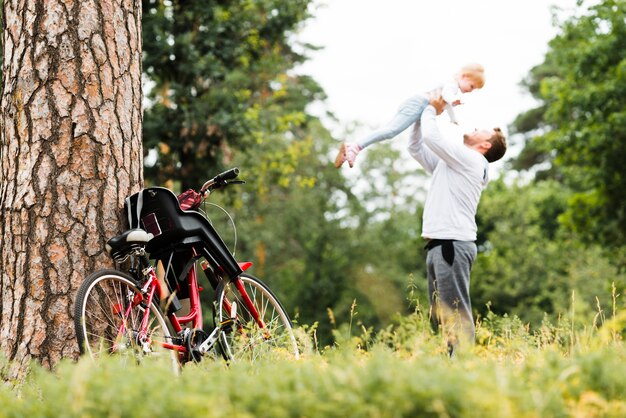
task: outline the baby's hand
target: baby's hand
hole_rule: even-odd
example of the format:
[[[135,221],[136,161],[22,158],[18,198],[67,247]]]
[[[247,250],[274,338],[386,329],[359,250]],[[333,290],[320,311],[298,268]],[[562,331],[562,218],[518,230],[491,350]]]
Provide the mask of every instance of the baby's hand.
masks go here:
[[[453,106],[457,106],[463,104],[460,99],[458,99],[454,101],[450,104]]]

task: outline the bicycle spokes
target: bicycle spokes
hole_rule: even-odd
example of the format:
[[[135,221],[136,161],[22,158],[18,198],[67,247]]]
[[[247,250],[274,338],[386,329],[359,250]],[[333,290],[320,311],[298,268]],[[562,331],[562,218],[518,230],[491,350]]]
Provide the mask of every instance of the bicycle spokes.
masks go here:
[[[171,338],[165,321],[155,304],[150,302],[150,297],[146,298],[132,280],[117,272],[105,271],[101,273],[95,274],[86,281],[86,285],[80,289],[77,299],[77,334],[82,351],[87,353],[96,358],[104,354],[116,354],[120,355],[129,354],[135,357],[156,354],[166,344],[171,344]]]
[[[238,280],[223,287],[218,298],[218,314],[220,323],[233,317],[232,312],[234,303],[238,308],[235,322],[229,332],[225,332],[221,342],[223,349],[228,357],[232,359],[246,359],[254,361],[261,356],[265,356],[271,353],[285,353],[296,357],[300,356],[298,350],[289,319],[283,308],[267,287],[255,278],[243,274]]]

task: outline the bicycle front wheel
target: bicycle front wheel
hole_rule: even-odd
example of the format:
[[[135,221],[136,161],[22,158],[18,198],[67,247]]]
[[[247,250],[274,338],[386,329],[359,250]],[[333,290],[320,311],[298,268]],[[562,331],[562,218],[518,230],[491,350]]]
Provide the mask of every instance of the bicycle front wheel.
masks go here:
[[[174,351],[165,349],[163,345],[172,344],[172,336],[165,319],[154,299],[149,307],[145,305],[141,291],[131,276],[116,270],[101,270],[92,274],[81,284],[76,297],[74,324],[81,354],[86,354],[94,358],[112,354],[129,355],[139,360],[143,357],[164,354],[170,357],[175,367],[177,367],[177,357]],[[145,320],[145,327],[141,322]]]
[[[236,280],[219,287],[217,298],[216,318],[218,325],[233,321],[231,326],[225,328],[220,334],[220,346],[225,357],[229,360],[246,360],[253,361],[261,357],[276,355],[299,359],[299,351],[291,322],[288,315],[277,298],[266,285],[256,278],[247,274],[242,274]],[[233,304],[236,304],[235,318],[233,318]]]

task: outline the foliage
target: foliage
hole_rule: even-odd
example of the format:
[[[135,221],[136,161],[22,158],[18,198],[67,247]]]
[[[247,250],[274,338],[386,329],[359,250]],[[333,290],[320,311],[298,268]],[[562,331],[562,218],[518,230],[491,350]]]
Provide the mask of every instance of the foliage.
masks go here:
[[[320,126],[314,141],[312,137],[286,146],[279,141],[266,141],[272,148],[267,152],[251,155],[242,155],[241,166],[249,168],[244,177],[248,182],[242,190],[237,212],[238,233],[244,237],[238,250],[240,257],[254,261],[254,271],[265,279],[302,323],[310,324],[325,318],[327,307],[336,305],[349,283],[344,276],[348,263],[342,244],[349,244],[353,237],[339,225],[339,220],[327,217],[341,210],[340,205],[332,196],[345,189],[340,174],[319,157],[328,152],[331,143],[327,133]],[[329,335],[328,330],[322,330],[322,334]]]
[[[288,148],[283,153],[271,152],[250,156],[244,153],[236,160],[241,167],[257,167],[253,171],[244,170],[241,176],[248,182],[243,186],[231,189],[235,196],[221,196],[223,203],[231,208],[237,224],[238,243],[237,258],[255,262],[251,272],[262,278],[276,293],[300,324],[318,324],[318,342],[323,345],[332,343],[332,326],[327,317],[328,308],[336,317],[346,317],[356,303],[356,322],[376,326],[386,323],[398,312],[406,312],[408,305],[403,296],[411,273],[421,272],[422,257],[416,253],[416,241],[419,235],[418,209],[405,202],[402,207],[391,202],[389,207],[375,206],[368,210],[352,193],[352,188],[325,157],[338,147],[323,127],[311,125],[313,139],[295,142],[296,149]],[[391,159],[398,161],[398,155],[383,148],[366,154],[369,160],[384,167],[392,167]],[[381,192],[398,187],[390,178],[369,172],[361,177],[366,184],[375,177]],[[227,224],[218,221],[216,210],[207,209],[217,228],[228,238]],[[267,142],[279,150],[285,142]],[[407,179],[397,171],[395,183]],[[286,175],[274,167],[289,167]],[[214,195],[211,200],[218,203],[220,196]],[[275,155],[283,155],[277,163]]]
[[[484,195],[479,209],[480,253],[473,271],[472,298],[474,306],[483,316],[487,314],[488,308],[499,314],[514,314],[536,327],[540,326],[546,313],[554,317],[567,313],[573,296],[580,314],[588,314],[595,309],[598,303],[605,307],[611,303],[606,300],[596,300],[597,295],[609,295],[612,283],[616,285],[620,293],[626,286],[626,276],[617,269],[599,246],[583,246],[572,234],[561,230],[559,221],[567,210],[568,190],[551,180],[527,185],[507,185],[501,180],[492,183]]]
[[[21,384],[0,386],[0,417],[85,417],[133,416],[138,418],[163,416],[248,417],[261,416],[284,417],[296,416],[319,417],[371,416],[390,417],[549,417],[572,416],[599,417],[622,417],[626,411],[624,375],[626,371],[626,349],[621,334],[602,333],[605,328],[624,329],[624,318],[617,316],[589,333],[583,328],[554,325],[537,334],[530,333],[514,318],[492,316],[479,326],[479,335],[484,337],[474,349],[460,352],[451,359],[446,354],[444,340],[429,332],[426,318],[418,310],[413,314],[401,317],[395,324],[376,335],[353,336],[350,343],[321,352],[309,351],[298,361],[279,358],[252,363],[240,362],[227,367],[221,362],[207,362],[186,366],[179,375],[174,375],[167,363],[154,359],[138,364],[127,363],[116,357],[94,363],[86,358],[76,363],[64,362],[53,373],[34,366],[27,380]]]
[[[146,176],[157,183],[163,183],[167,180],[181,180],[184,188],[198,185],[211,173],[229,163],[233,153],[263,139],[264,135],[271,132],[285,133],[304,119],[303,106],[320,94],[319,88],[311,80],[288,74],[289,70],[305,58],[292,47],[289,36],[308,15],[307,7],[310,0],[240,0],[218,1],[143,0],[143,15],[144,69],[149,85],[148,101],[144,121],[144,143],[146,151],[156,155],[156,161],[146,167]],[[259,124],[265,125],[261,133],[254,127]]]
[[[561,33],[551,41],[544,62],[533,69],[525,82],[526,87],[540,102],[539,107],[519,116],[515,124],[518,131],[526,133],[528,140],[514,167],[528,169],[541,163],[540,178],[554,178],[572,190],[572,195],[560,220],[565,226],[581,235],[588,242],[597,242],[613,247],[621,246],[626,239],[626,201],[623,191],[626,186],[626,167],[623,163],[626,153],[626,21],[626,0],[604,0],[589,8],[586,14],[572,16],[561,24]]]
[[[360,306],[359,310],[360,320],[369,325],[381,326],[388,322],[395,313],[408,313],[409,303],[404,296],[407,288],[411,288],[422,296],[426,296],[425,265],[425,254],[421,237],[421,220],[424,191],[424,172],[404,167],[398,151],[392,149],[390,144],[382,144],[367,151],[359,163],[360,172],[356,181],[351,185],[351,189],[358,190],[363,206],[355,207],[351,211],[354,233],[352,237],[354,252],[351,256],[351,281],[355,289],[353,294]]]
[[[226,165],[241,167],[241,176],[247,183],[222,196],[213,196],[212,201],[227,207],[237,221],[237,258],[254,262],[253,272],[272,287],[293,315],[304,323],[324,322],[319,330],[322,340],[330,341],[330,328],[325,320],[327,308],[349,307],[355,287],[348,278],[350,248],[354,247],[355,235],[349,228],[343,228],[335,214],[342,211],[342,203],[335,198],[339,194],[349,194],[343,178],[325,157],[335,145],[327,130],[305,110],[312,101],[325,98],[322,89],[308,76],[294,74],[293,67],[304,60],[308,45],[297,45],[290,35],[308,16],[308,0],[291,1],[277,0],[256,1],[233,0],[225,2],[144,1],[144,69],[152,83],[144,123],[145,150],[158,151],[156,164],[146,167],[146,178],[151,182],[179,181],[183,189],[196,186]],[[230,245],[234,245],[230,227],[219,213],[209,207],[209,215]],[[355,206],[353,197],[348,205]]]

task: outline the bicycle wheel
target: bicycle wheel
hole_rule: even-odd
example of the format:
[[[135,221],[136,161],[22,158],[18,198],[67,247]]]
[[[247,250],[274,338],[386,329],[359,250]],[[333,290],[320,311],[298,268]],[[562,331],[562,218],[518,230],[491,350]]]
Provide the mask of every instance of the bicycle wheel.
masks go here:
[[[75,309],[74,323],[81,354],[87,354],[93,358],[98,358],[104,355],[129,355],[139,360],[144,356],[166,355],[170,356],[176,369],[178,363],[176,352],[163,348],[163,344],[172,344],[172,337],[166,321],[154,299],[151,305],[145,335],[141,335],[141,324],[146,310],[139,301],[140,290],[131,275],[115,270],[101,270],[90,275],[81,285],[77,294]]]
[[[292,358],[299,358],[299,351],[290,320],[288,315],[278,300],[268,287],[255,277],[243,273],[238,279],[219,287],[217,298],[216,320],[219,325],[231,319],[233,302],[236,302],[236,318],[231,327],[220,334],[220,346],[225,357],[229,360],[238,360],[243,359],[253,361],[263,356],[280,355],[286,355]]]

